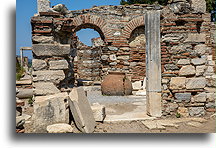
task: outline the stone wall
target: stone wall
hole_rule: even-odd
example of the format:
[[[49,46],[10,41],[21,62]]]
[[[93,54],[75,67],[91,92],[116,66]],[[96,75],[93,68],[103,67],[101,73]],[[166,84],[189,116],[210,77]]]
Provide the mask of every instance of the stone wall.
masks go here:
[[[140,4],[120,6],[100,6],[81,10],[62,12],[58,12],[51,9],[47,12],[40,12],[31,19],[32,29],[33,55],[33,78],[36,95],[43,95],[52,94],[64,91],[70,91],[74,84],[76,78],[82,78],[95,81],[101,80],[106,75],[108,71],[121,71],[126,72],[133,82],[138,81],[142,81],[146,75],[146,34],[152,30],[145,30],[145,14],[150,11],[160,11],[161,48],[162,102],[162,111],[163,115],[174,115],[178,112],[183,115],[203,115],[208,111],[215,111],[214,107],[215,83],[215,63],[213,60],[215,51],[214,28],[210,21],[210,14],[205,12],[205,0],[199,0],[199,4],[194,0],[173,0],[166,6]],[[76,32],[86,28],[91,28],[98,32],[103,43],[98,43],[100,47],[94,46],[93,47],[79,46]]]
[[[161,29],[162,39],[161,37],[162,77],[162,93],[163,115],[176,114],[176,111],[183,116],[198,116],[206,114],[206,111],[215,111],[215,70],[214,72],[215,63],[213,60],[213,52],[212,52],[215,47],[214,40],[212,40],[210,16],[210,14],[206,13],[204,9],[198,9],[202,5],[197,6],[196,2],[192,0],[192,12],[190,6],[188,9],[189,13],[182,13],[183,11],[177,11],[172,14],[172,8],[170,11],[169,7],[165,7],[162,11]]]

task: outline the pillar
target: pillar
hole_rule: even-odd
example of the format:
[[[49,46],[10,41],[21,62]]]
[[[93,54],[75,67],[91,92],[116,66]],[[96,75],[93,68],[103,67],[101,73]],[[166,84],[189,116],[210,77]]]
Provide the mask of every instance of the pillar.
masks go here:
[[[160,49],[161,51],[160,44],[160,11],[148,11],[145,15],[145,24],[146,44],[146,86],[147,96],[146,94],[147,102],[147,114],[154,117],[160,117],[162,112],[161,105],[161,54]]]

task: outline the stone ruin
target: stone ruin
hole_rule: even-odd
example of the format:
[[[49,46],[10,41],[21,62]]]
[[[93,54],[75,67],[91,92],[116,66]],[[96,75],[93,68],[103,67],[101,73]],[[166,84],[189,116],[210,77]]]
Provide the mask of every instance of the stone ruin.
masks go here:
[[[167,6],[141,4],[112,6],[94,6],[93,8],[73,11],[69,11],[64,5],[58,5],[51,8],[48,0],[38,0],[38,13],[31,18],[32,32],[32,48],[33,58],[32,62],[33,70],[33,86],[35,89],[35,100],[39,100],[44,96],[48,96],[61,93],[64,94],[71,91],[73,87],[77,87],[81,85],[99,85],[109,71],[118,71],[125,72],[133,83],[143,82],[146,76],[146,85],[147,111],[148,115],[157,117],[171,115],[178,113],[184,116],[201,116],[206,114],[206,112],[215,112],[215,25],[210,22],[210,14],[206,13],[205,0],[171,0]],[[100,34],[100,38],[92,39],[93,46],[89,47],[82,44],[76,35],[76,32],[87,27],[95,30]],[[62,105],[64,106],[64,100],[66,95],[60,95],[62,99]]]

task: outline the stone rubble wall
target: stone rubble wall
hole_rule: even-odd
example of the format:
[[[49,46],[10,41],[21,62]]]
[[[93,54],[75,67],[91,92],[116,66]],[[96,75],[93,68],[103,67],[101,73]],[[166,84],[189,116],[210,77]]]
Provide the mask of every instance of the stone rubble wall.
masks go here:
[[[104,77],[108,71],[122,71],[126,72],[133,82],[138,81],[143,81],[145,74],[146,60],[145,46],[144,23],[144,16],[146,12],[156,10],[161,11],[161,39],[162,97],[163,115],[174,115],[178,112],[183,115],[188,116],[204,115],[208,111],[215,111],[215,54],[214,25],[211,25],[210,18],[210,14],[205,12],[205,0],[199,0],[199,4],[194,0],[172,0],[167,6],[151,5],[142,4],[119,6],[100,6],[87,9],[73,11],[69,11],[65,14],[54,12],[39,12],[39,15],[32,17],[31,21],[32,27],[33,57],[33,79],[36,95],[48,95],[70,90],[73,86],[75,78],[74,73],[80,71],[79,75],[85,78],[93,78],[95,73],[87,74],[88,70],[91,72],[95,65],[100,70],[95,79],[98,80]],[[96,29],[104,43],[103,47],[86,47],[80,50],[76,46],[77,39],[76,32],[86,28]],[[91,54],[91,59],[88,64],[86,58]],[[92,61],[101,61],[97,64],[91,65]],[[75,60],[76,54],[80,56]],[[94,49],[98,49],[96,53]]]
[[[176,115],[176,112],[183,116],[199,116],[204,115],[208,112],[215,112],[215,79],[216,77],[214,69],[215,67],[215,62],[213,57],[215,49],[215,41],[212,40],[212,36],[215,32],[211,34],[211,29],[210,14],[206,13],[204,9],[197,9],[202,6],[201,4],[196,8],[197,2],[191,5],[195,7],[195,10],[190,13],[182,14],[178,12],[174,13],[167,6],[162,10],[161,31],[162,38],[161,39],[162,83],[162,98],[163,110],[162,108],[163,115]]]

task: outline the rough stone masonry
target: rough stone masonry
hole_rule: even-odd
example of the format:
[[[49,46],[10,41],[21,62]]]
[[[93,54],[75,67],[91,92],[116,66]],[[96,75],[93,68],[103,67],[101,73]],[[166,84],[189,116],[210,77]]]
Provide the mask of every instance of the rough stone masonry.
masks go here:
[[[150,108],[149,114],[154,116],[155,106],[158,109],[156,115],[162,116],[175,115],[176,113],[193,116],[198,116],[205,115],[206,112],[215,112],[215,42],[214,38],[215,32],[215,25],[210,22],[210,14],[206,13],[205,0],[171,0],[167,6],[139,4],[119,6],[94,6],[93,8],[73,11],[68,11],[65,6],[58,5],[58,9],[48,8],[49,0],[40,0],[39,5],[38,14],[31,18],[32,29],[33,57],[33,78],[36,95],[49,95],[61,92],[70,92],[71,88],[75,86],[78,79],[84,79],[90,81],[101,81],[108,71],[121,71],[126,72],[127,76],[131,78],[132,82],[143,81],[144,77],[147,76],[147,97]],[[96,30],[100,35],[100,39],[93,39],[94,47],[88,47],[82,44],[76,36],[76,32],[87,27]],[[151,18],[146,19],[147,13],[156,12],[159,16],[159,20],[155,20],[155,28],[149,27]],[[150,38],[154,38],[153,33],[157,29],[160,31],[159,40],[155,40],[155,46]],[[154,75],[150,78],[148,69],[152,70],[152,66],[157,69]],[[152,87],[153,78],[157,79],[156,85],[161,87],[156,90]],[[42,88],[47,86],[47,92]],[[157,56],[152,55],[157,52]],[[153,90],[149,90],[151,86]],[[151,60],[154,60],[150,65]]]

